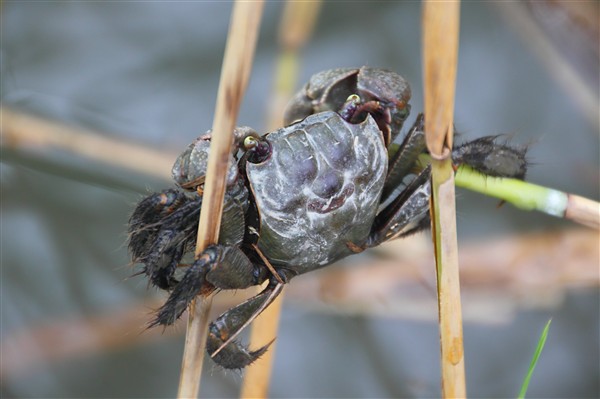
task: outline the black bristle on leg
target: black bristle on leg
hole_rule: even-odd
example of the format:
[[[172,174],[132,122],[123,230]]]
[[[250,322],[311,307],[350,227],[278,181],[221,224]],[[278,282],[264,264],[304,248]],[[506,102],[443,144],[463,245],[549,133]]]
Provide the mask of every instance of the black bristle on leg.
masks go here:
[[[273,341],[256,350],[252,351],[245,345],[239,342],[234,340],[226,346],[215,355],[211,357],[217,364],[226,369],[242,369],[248,366],[260,358],[268,349]],[[219,338],[220,328],[217,323],[211,323],[209,330],[209,335],[206,349],[208,354],[210,355],[218,349],[223,340]]]
[[[256,350],[252,351],[240,342],[234,339],[248,324],[252,320],[262,312],[280,294],[282,286],[273,279],[270,283],[262,292],[224,313],[218,318],[210,324],[206,347],[207,352],[212,359],[219,365],[227,369],[242,369],[257,360],[260,356],[266,352],[272,341]]]
[[[160,325],[166,326],[174,324],[181,316],[193,300],[201,291],[205,282],[205,277],[211,266],[216,263],[219,256],[219,251],[214,247],[208,247],[202,254],[188,269],[182,279],[175,287],[171,293],[166,303],[158,310],[154,319],[149,323],[149,327]]]
[[[173,276],[178,265],[183,256],[184,250],[184,245],[181,244],[176,247],[168,250],[167,257],[171,258],[171,262],[166,267],[162,268],[156,269],[150,274],[146,273],[150,276],[150,282],[157,287],[164,290],[171,290],[179,283]]]
[[[183,203],[188,200],[184,193],[174,189],[168,189],[159,193],[155,193],[148,196],[141,200],[137,205],[129,220],[128,227],[129,238],[128,243],[128,247],[134,261],[141,260],[153,250],[153,245],[161,228],[162,220],[169,216]]]
[[[129,241],[128,246],[134,262],[143,264],[143,273],[147,275],[151,284],[156,287],[165,290],[172,290],[179,282],[174,278],[174,274],[185,253],[195,241],[195,234],[198,221],[201,198],[190,199],[183,193],[173,189],[169,189],[148,196],[138,203],[129,221]]]
[[[506,177],[524,180],[527,170],[528,162],[526,158],[527,148],[512,146],[506,143],[497,143],[499,136],[487,136],[468,142],[457,147],[453,151],[452,157],[455,164],[459,165],[464,163],[476,170],[486,175],[494,177]]]

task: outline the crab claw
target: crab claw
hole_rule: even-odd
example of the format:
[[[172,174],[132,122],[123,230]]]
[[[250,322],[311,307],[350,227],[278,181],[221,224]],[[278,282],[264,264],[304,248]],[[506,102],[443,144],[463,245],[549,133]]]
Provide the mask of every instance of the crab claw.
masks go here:
[[[216,351],[225,343],[219,336],[218,328],[214,322],[210,326],[207,342],[207,351],[214,361],[222,367],[228,369],[241,369],[251,364],[265,353],[273,341],[256,350],[252,351],[246,346],[237,341],[232,341],[221,349],[217,354],[210,355]]]
[[[206,348],[209,355],[215,362],[224,368],[229,369],[241,369],[249,365],[259,358],[263,354],[264,354],[273,341],[256,350],[251,351],[248,347],[235,340],[238,334],[258,316],[264,309],[270,305],[273,301],[281,292],[283,284],[271,282],[262,292],[223,314],[220,317],[210,324],[209,328]]]
[[[303,119],[312,114],[332,110],[343,114],[344,119],[351,123],[361,123],[369,113],[376,121],[385,138],[386,144],[391,143],[400,131],[410,111],[411,90],[407,81],[396,73],[382,69],[364,66],[360,68],[338,68],[325,71],[313,75],[305,87],[295,95],[286,108],[284,115],[284,120],[286,125]]]

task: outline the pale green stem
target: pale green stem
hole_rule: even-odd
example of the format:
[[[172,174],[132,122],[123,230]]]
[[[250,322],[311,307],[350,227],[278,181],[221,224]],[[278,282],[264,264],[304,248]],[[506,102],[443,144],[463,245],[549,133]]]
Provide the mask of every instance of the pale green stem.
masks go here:
[[[485,175],[464,164],[458,168],[455,178],[455,185],[509,202],[518,208],[525,210],[535,210],[559,217],[563,217],[567,208],[568,202],[568,195],[563,192],[524,181],[518,179],[493,177]]]

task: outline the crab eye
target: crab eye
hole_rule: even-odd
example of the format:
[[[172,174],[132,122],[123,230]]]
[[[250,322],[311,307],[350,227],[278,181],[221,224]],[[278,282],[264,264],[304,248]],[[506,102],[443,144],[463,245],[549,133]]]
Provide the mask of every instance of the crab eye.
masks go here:
[[[258,144],[258,140],[255,138],[251,136],[247,136],[244,140],[243,143],[245,150],[249,150],[256,147]]]
[[[346,100],[346,103],[350,102],[355,103],[359,103],[360,101],[361,100],[359,95],[355,94],[352,94],[348,96]]]
[[[272,152],[271,145],[268,140],[262,138],[250,137],[246,137],[243,142],[246,152],[247,156],[247,160],[251,163],[260,163],[265,161],[270,157]]]

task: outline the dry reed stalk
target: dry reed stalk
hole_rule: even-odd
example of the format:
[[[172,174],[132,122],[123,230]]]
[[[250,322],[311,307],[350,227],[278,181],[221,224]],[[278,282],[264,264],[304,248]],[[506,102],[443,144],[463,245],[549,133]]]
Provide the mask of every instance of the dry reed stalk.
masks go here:
[[[287,0],[279,29],[279,36],[281,51],[278,62],[268,120],[268,132],[283,126],[283,115],[285,107],[295,88],[298,68],[298,53],[308,40],[315,24],[320,6],[320,1],[312,2],[299,2],[292,0]],[[254,363],[247,367],[240,394],[240,398],[267,398],[276,346],[276,340],[264,355]],[[250,347],[260,347],[274,338],[277,333],[284,295],[283,291],[263,313],[252,323],[250,339]]]
[[[568,194],[567,198],[567,206],[565,210],[564,217],[566,218],[595,229],[600,229],[600,204],[596,201],[591,200],[574,194]]]
[[[0,147],[23,150],[46,150],[54,148],[85,157],[90,160],[102,162],[114,166],[126,168],[130,170],[171,180],[171,168],[175,153],[170,156],[164,152],[148,148],[144,148],[139,145],[112,138],[107,135],[81,128],[76,128],[31,115],[19,112],[3,106],[0,110],[1,125],[0,129],[2,140]]]
[[[600,277],[598,273],[600,233],[586,228],[537,232],[492,239],[461,246],[460,255],[462,294],[473,299],[464,308],[463,317],[475,323],[506,323],[513,319],[519,309],[553,309],[564,301],[567,292],[600,288]],[[384,255],[366,264],[327,269],[320,273],[308,274],[287,287],[286,300],[308,310],[326,315],[352,315],[364,317],[398,318],[430,322],[436,303],[431,302],[429,274],[423,272],[429,267],[428,248],[420,242],[421,237],[414,236],[392,242],[378,249]],[[162,305],[165,300],[156,298],[109,309],[105,312],[74,318],[69,315],[12,330],[0,338],[0,352],[3,356],[3,366],[0,370],[0,381],[25,377],[42,364],[52,365],[84,357],[97,356],[141,344],[150,344],[181,335],[177,329],[151,329],[141,334],[147,317],[147,310]],[[223,293],[214,299],[211,312],[215,316],[240,302],[239,295]],[[399,253],[403,254],[401,259],[391,258]]]
[[[450,156],[452,145],[454,98],[458,45],[460,2],[438,2],[426,0],[423,7],[423,53],[424,73],[425,127],[427,146],[432,156],[431,207],[432,232],[435,250],[437,273],[441,355],[441,375],[442,394],[444,398],[466,397],[462,325],[455,210],[454,177]]]
[[[248,82],[264,4],[263,1],[247,2],[238,0],[234,3],[221,73],[212,130],[211,150],[209,155],[206,180],[197,238],[196,256],[200,255],[205,248],[218,240],[225,188],[225,180],[229,156],[233,140],[233,133],[241,101]],[[198,397],[208,324],[209,301],[203,300],[199,306],[195,300],[190,307],[178,394],[179,398]]]
[[[280,23],[278,37],[279,35],[280,53],[277,63],[277,70],[275,76],[275,84],[269,105],[268,122],[268,132],[283,126],[283,111],[295,89],[298,72],[298,63],[299,52],[309,39],[317,19],[321,3],[320,1],[303,2],[287,0]]]

